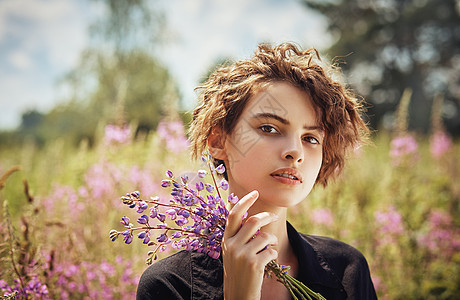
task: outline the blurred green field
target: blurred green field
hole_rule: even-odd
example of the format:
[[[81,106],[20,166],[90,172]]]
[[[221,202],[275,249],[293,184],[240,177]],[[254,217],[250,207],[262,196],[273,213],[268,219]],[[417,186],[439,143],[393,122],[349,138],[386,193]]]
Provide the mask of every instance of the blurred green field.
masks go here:
[[[147,196],[161,195],[160,182],[166,170],[171,169],[178,173],[198,170],[200,164],[190,161],[181,123],[165,123],[155,132],[133,139],[133,129],[112,127],[112,132],[100,129],[91,148],[84,141],[76,148],[68,145],[64,140],[56,139],[39,149],[31,142],[15,149],[1,148],[0,153],[0,177],[0,193],[2,220],[0,224],[0,295],[9,294],[15,286],[27,285],[32,299],[133,299],[139,277],[146,266],[144,262],[148,248],[137,241],[127,246],[121,241],[111,242],[107,235],[112,228],[121,230],[120,217],[134,215],[119,199],[127,192],[138,190]],[[342,175],[325,189],[317,187],[305,201],[292,210],[288,219],[302,232],[330,236],[349,243],[363,252],[369,263],[374,283],[380,299],[456,299],[460,292],[460,141],[455,141],[450,144],[443,140],[420,136],[397,143],[391,134],[381,133],[373,137],[371,144],[355,151]],[[28,184],[28,194],[24,190],[24,179]],[[20,170],[14,172],[14,166],[20,166]]]

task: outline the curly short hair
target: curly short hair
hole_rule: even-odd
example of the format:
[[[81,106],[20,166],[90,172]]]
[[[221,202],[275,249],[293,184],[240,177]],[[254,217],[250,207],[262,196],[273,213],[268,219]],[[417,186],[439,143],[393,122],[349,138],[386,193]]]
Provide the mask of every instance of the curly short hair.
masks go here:
[[[323,143],[323,161],[316,182],[326,186],[329,179],[339,174],[344,166],[346,152],[360,144],[369,131],[360,114],[365,111],[362,101],[335,77],[341,74],[339,69],[322,61],[316,49],[310,49],[303,51],[293,44],[289,43],[284,43],[276,46],[265,44],[260,44],[251,58],[235,62],[234,64],[220,67],[212,73],[206,82],[197,88],[199,92],[199,103],[193,113],[193,118],[189,132],[192,150],[192,156],[196,159],[206,148],[207,140],[213,128],[217,127],[227,134],[231,134],[248,100],[260,91],[269,82],[281,81],[290,83],[310,95],[319,117],[319,124],[324,131],[325,137]],[[221,160],[214,163],[222,163]]]

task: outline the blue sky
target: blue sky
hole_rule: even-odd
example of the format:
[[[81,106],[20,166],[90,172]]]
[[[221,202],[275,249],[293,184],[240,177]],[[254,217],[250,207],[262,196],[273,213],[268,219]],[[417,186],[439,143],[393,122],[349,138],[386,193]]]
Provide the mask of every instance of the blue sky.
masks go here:
[[[308,10],[296,0],[242,0],[224,1],[202,0],[157,0],[166,17],[169,41],[156,49],[159,57],[170,70],[177,82],[187,109],[194,107],[195,96],[193,90],[199,79],[216,60],[221,57],[245,58],[251,55],[259,42],[270,42],[293,41],[304,47],[324,48],[331,42],[331,38],[326,32],[327,23],[324,18]],[[0,0],[0,129],[10,129],[19,125],[22,112],[33,109],[45,112],[49,110],[65,98],[57,82],[65,73],[78,65],[80,53],[88,44],[87,26],[102,9],[93,2],[78,0]]]

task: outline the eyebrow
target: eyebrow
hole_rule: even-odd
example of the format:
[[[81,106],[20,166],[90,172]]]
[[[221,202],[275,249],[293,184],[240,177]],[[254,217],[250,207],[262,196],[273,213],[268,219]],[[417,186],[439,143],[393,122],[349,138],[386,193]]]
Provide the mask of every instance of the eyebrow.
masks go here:
[[[288,120],[278,115],[271,113],[258,113],[254,115],[253,114],[253,118],[260,119],[258,118],[265,119],[274,119],[285,125],[289,125],[290,123]],[[311,126],[304,125],[303,128],[307,130],[313,130],[324,131],[322,127],[317,125]]]

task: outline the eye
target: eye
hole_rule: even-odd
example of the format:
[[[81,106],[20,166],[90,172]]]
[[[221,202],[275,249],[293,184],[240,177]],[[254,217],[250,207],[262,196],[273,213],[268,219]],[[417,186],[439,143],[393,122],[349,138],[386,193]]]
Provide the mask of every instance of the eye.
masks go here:
[[[279,132],[272,126],[270,125],[263,125],[258,128],[263,132],[266,133],[274,134]]]
[[[303,141],[307,142],[311,144],[320,144],[318,139],[312,136],[305,136],[304,138],[303,136]]]

